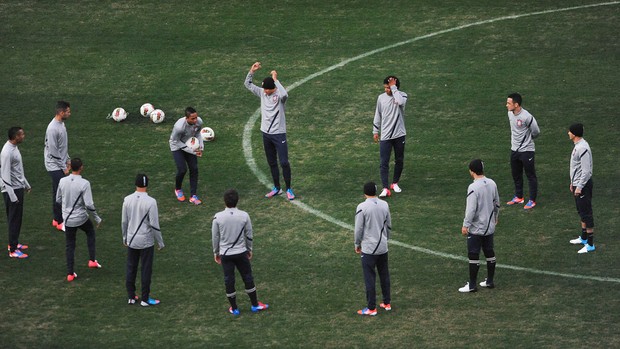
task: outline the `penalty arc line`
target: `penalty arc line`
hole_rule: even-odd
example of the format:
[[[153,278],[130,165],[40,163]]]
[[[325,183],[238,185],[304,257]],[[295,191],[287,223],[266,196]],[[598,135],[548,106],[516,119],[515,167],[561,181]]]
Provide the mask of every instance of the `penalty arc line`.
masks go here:
[[[306,77],[294,83],[287,88],[290,91],[313,79],[353,62],[387,50],[425,39],[468,28],[506,20],[567,11],[620,4],[620,1],[609,2],[540,11],[517,15],[504,16],[462,25],[424,35],[379,48],[345,60]],[[251,116],[244,127],[242,145],[246,163],[258,180],[268,188],[272,188],[268,178],[258,167],[252,153],[252,130],[260,116],[260,107]],[[555,272],[498,263],[496,267],[500,268],[539,274],[561,277],[578,279],[600,281],[620,283],[620,278],[593,276]],[[335,218],[300,201],[291,201],[292,204],[296,205],[301,209],[322,219],[348,230],[353,231],[353,226]],[[418,252],[449,259],[468,262],[468,258],[432,250],[391,239],[389,243]]]

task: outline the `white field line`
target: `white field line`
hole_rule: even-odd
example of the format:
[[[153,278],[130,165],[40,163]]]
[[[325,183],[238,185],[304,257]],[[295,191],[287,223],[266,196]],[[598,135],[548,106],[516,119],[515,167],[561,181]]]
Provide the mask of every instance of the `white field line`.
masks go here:
[[[614,1],[564,8],[547,10],[516,15],[504,16],[463,25],[427,34],[370,51],[343,61],[304,78],[286,88],[290,91],[311,80],[350,63],[390,49],[412,43],[417,41],[468,28],[506,20],[516,19],[526,17],[596,7],[620,4],[620,1]],[[260,116],[260,107],[251,116],[244,127],[242,144],[246,163],[258,180],[269,189],[272,185],[268,178],[257,166],[252,153],[252,130]],[[555,272],[498,263],[496,267],[538,274],[579,279],[620,283],[620,278],[603,277]],[[303,210],[329,222],[351,231],[355,229],[352,225],[339,220],[300,201],[296,200],[290,202]],[[436,251],[408,244],[391,239],[389,243],[430,255],[466,262],[469,258]]]

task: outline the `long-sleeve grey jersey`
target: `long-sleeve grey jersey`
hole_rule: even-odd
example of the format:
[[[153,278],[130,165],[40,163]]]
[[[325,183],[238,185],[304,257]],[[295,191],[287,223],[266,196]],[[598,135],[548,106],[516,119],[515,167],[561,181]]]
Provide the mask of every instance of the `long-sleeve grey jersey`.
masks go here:
[[[68,138],[66,128],[64,122],[58,121],[54,118],[48,125],[45,136],[44,159],[45,166],[47,171],[65,170],[67,168],[67,164],[70,158],[68,152]]]
[[[253,231],[250,217],[247,212],[234,208],[228,208],[215,214],[212,223],[212,241],[213,253],[216,255],[234,255],[243,253],[248,251],[252,251],[253,243]]]
[[[571,155],[570,166],[570,175],[571,183],[574,187],[582,189],[590,179],[592,177],[593,169],[593,161],[591,149],[587,141],[583,138],[576,143],[575,144]]]
[[[64,177],[60,180],[56,196],[56,201],[62,205],[62,213],[65,226],[72,227],[78,227],[83,224],[88,220],[88,213],[91,213],[97,223],[101,222],[101,218],[97,214],[92,195],[90,183],[80,175],[72,174],[68,176]]]
[[[499,201],[499,196],[496,184],[492,179],[484,177],[479,179],[475,179],[473,183],[468,186],[467,195],[465,217],[463,223],[463,227],[469,228],[469,233],[475,235],[489,235],[494,233],[497,222],[500,204]]]
[[[195,125],[188,124],[185,117],[183,117],[178,120],[174,123],[173,129],[170,136],[169,143],[171,151],[183,150],[184,151],[191,154],[195,154],[196,153],[186,146],[185,142],[192,137],[195,137],[199,140],[200,146],[199,150],[204,148],[203,140],[200,134],[200,132],[203,126],[203,121],[199,116]]]
[[[390,96],[386,93],[381,94],[377,99],[375,114],[373,122],[373,134],[380,134],[380,140],[384,141],[401,137],[406,135],[405,122],[405,108],[408,98],[407,94],[398,90],[395,85],[390,87],[393,96]]]
[[[0,178],[1,176],[0,186],[1,192],[7,192],[12,203],[17,201],[17,197],[14,192],[15,189],[30,189],[31,187],[25,176],[21,154],[16,144],[12,144],[11,142],[7,141],[3,147],[0,156]]]
[[[139,192],[137,191],[125,197],[122,208],[122,218],[121,223],[123,242],[129,247],[135,249],[145,249],[154,245],[156,239],[159,247],[163,249],[164,245],[159,223],[157,202],[145,192]]]
[[[388,252],[388,241],[391,231],[391,218],[389,206],[386,202],[375,197],[368,198],[357,206],[355,217],[354,242],[355,247],[361,247],[362,253],[374,255],[380,255]]]
[[[282,134],[286,132],[285,104],[288,98],[288,94],[285,88],[279,81],[275,80],[276,91],[270,95],[267,95],[264,91],[264,89],[253,84],[253,73],[249,72],[246,77],[244,84],[247,89],[249,90],[261,100],[261,131],[268,134]]]
[[[526,110],[522,108],[520,113],[516,115],[512,112],[508,110],[508,116],[511,129],[511,150],[518,152],[535,151],[535,144],[533,139],[537,138],[540,133],[540,130],[535,118]]]

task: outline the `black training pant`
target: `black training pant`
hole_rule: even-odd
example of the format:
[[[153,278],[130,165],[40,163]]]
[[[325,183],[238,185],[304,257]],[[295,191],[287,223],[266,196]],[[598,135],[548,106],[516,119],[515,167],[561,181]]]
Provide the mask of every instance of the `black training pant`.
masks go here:
[[[389,164],[392,148],[394,149],[394,154],[395,160],[393,180],[392,183],[397,183],[400,179],[404,166],[404,155],[406,136],[402,136],[394,139],[380,141],[380,174],[383,188],[389,188]]]
[[[87,242],[89,257],[90,260],[96,260],[96,246],[95,229],[90,219],[78,227],[70,227],[65,224],[66,246],[67,275],[72,275],[74,272],[74,258],[76,242],[76,235],[78,228],[86,233]]]
[[[17,247],[22,224],[24,201],[24,188],[20,189],[14,189],[14,192],[17,197],[18,202],[11,202],[9,195],[5,191],[3,194],[5,205],[7,218],[8,232],[8,239],[10,252],[14,252]]]
[[[361,259],[362,266],[366,290],[367,306],[368,309],[376,309],[376,289],[375,285],[376,281],[376,277],[375,268],[379,275],[382,294],[384,303],[388,305],[391,301],[390,278],[388,264],[388,252],[380,255],[363,254],[362,252]]]
[[[141,299],[146,302],[147,302],[150,296],[150,289],[152,272],[152,268],[154,256],[154,246],[143,249],[134,249],[128,246],[127,253],[126,284],[128,299],[134,299],[136,290],[135,280],[136,280],[138,266],[141,260]]]
[[[196,195],[197,191],[198,181],[198,165],[197,156],[193,154],[188,153],[182,150],[178,150],[176,151],[172,151],[172,153],[177,169],[175,180],[175,189],[179,190],[182,189],[182,184],[184,177],[187,172],[189,166],[190,178],[190,195]]]
[[[537,196],[537,189],[538,185],[535,167],[535,152],[533,151],[520,152],[512,151],[510,160],[512,176],[515,184],[515,197],[524,198],[523,183],[523,174],[524,170],[527,178],[528,178],[529,190],[529,199],[536,202]]]
[[[274,186],[277,188],[281,188],[280,184],[278,162],[278,157],[282,169],[283,175],[287,189],[291,187],[291,170],[288,155],[288,145],[286,137],[286,133],[278,134],[268,134],[263,132],[263,141],[264,149],[268,164],[270,168]]]

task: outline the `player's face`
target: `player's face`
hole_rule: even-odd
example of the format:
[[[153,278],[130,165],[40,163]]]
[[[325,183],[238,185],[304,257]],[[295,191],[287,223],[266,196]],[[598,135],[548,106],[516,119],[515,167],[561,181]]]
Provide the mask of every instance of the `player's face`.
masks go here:
[[[276,90],[276,88],[272,89],[264,89],[265,94],[269,96],[273,94]]]
[[[197,113],[193,113],[188,116],[186,116],[186,120],[189,125],[195,125],[197,121],[198,115]]]
[[[61,118],[63,121],[68,119],[71,115],[71,109],[69,106],[68,108],[61,112],[60,114]]]
[[[390,86],[388,84],[384,84],[384,90],[387,95],[391,96],[392,94],[392,92]]]
[[[571,131],[568,131],[568,136],[571,141],[574,140],[575,136]]]
[[[25,138],[25,133],[22,128],[17,134],[15,140],[17,144],[19,144],[23,142]]]
[[[514,103],[512,99],[513,98],[507,98],[506,107],[508,111],[513,112],[517,108],[518,104]]]

